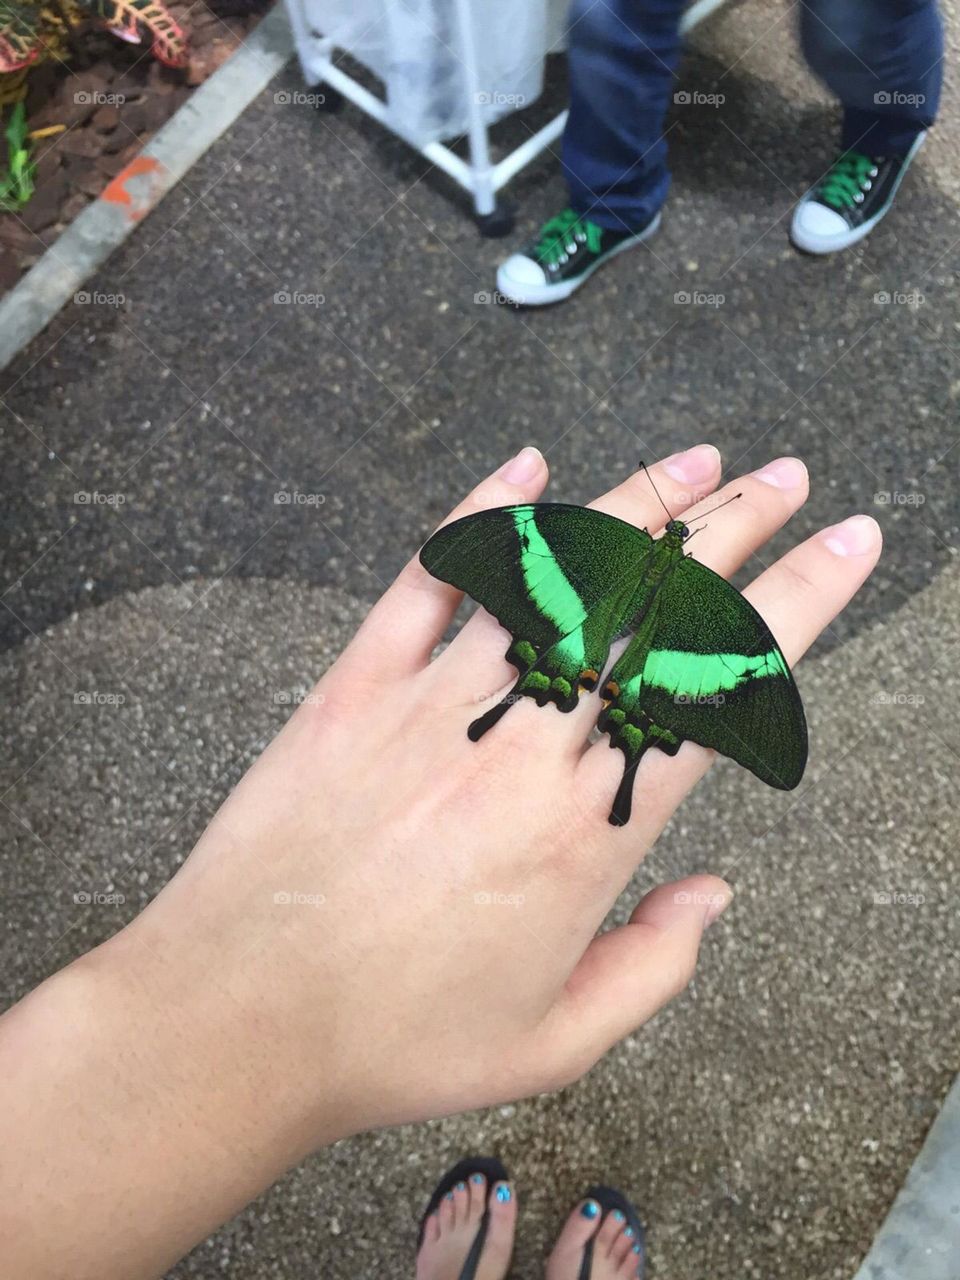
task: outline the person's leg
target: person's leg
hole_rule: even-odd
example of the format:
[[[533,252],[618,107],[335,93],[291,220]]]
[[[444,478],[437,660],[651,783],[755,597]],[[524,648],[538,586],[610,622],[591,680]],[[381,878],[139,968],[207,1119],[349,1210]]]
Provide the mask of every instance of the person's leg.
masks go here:
[[[942,72],[943,34],[935,0],[804,0],[801,10],[801,45],[811,68],[842,101],[844,115],[839,157],[796,208],[791,226],[791,238],[796,246],[812,253],[827,253],[848,247],[864,238],[888,211],[904,175],[937,113]]]
[[[680,50],[679,26],[685,0],[573,0],[569,31],[570,116],[564,136],[562,164],[570,193],[570,206],[546,222],[537,235],[499,266],[497,291],[512,302],[539,306],[569,297],[600,265],[656,232],[660,213],[669,185],[663,127]]]
[[[919,134],[931,126],[937,114],[942,79],[943,33],[936,0],[804,0],[801,11],[801,42],[806,60],[816,75],[836,94],[845,109],[841,149],[855,149],[872,156],[906,156]]]
[[[598,225],[619,231],[637,231],[646,225],[664,202],[669,186],[663,130],[680,52],[679,28],[685,0],[574,0],[570,17],[569,44],[569,117],[563,140],[563,170],[569,186],[571,207]]]

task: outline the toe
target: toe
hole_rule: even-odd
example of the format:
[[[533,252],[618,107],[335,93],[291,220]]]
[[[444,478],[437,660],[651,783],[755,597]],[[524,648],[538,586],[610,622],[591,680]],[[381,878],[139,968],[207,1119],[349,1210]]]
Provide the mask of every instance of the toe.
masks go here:
[[[512,1254],[517,1216],[517,1201],[511,1183],[502,1181],[494,1184],[488,1202],[489,1216],[485,1242],[478,1271],[478,1280],[501,1280],[506,1274]]]
[[[599,1231],[597,1235],[595,1249],[600,1257],[614,1255],[616,1245],[621,1240],[625,1224],[625,1218],[621,1210],[614,1210],[607,1213],[604,1217]]]
[[[601,1206],[594,1200],[585,1200],[578,1205],[569,1216],[558,1238],[554,1252],[563,1254],[581,1251],[590,1239],[596,1235],[601,1223]]]
[[[487,1185],[485,1176],[478,1172],[471,1175],[469,1182],[469,1217],[472,1222],[479,1222],[486,1207],[487,1201]]]
[[[618,1275],[625,1280],[629,1277],[633,1280],[642,1272],[643,1265],[642,1246],[633,1239],[621,1263]]]
[[[632,1256],[632,1249],[636,1242],[636,1235],[632,1228],[623,1221],[620,1231],[612,1244],[609,1256],[618,1268],[628,1256]]]
[[[439,1225],[441,1233],[452,1230],[455,1224],[455,1217],[454,1194],[452,1191],[446,1193],[441,1201],[438,1211],[439,1217]]]
[[[455,1223],[457,1227],[462,1226],[469,1219],[469,1211],[470,1195],[467,1184],[464,1180],[455,1184],[453,1191],[453,1199]]]

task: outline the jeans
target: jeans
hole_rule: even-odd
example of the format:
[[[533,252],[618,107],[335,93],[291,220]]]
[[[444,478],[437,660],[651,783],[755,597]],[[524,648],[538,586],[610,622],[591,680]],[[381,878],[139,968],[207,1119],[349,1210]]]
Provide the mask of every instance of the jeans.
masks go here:
[[[664,202],[670,182],[663,129],[680,54],[679,26],[686,0],[572,0],[569,38],[570,115],[564,135],[562,161],[573,209],[606,228],[638,230],[646,224]],[[811,69],[836,95],[844,107],[841,146],[877,156],[905,155],[918,134],[935,121],[942,76],[943,35],[936,0],[802,0],[800,28],[802,50]]]

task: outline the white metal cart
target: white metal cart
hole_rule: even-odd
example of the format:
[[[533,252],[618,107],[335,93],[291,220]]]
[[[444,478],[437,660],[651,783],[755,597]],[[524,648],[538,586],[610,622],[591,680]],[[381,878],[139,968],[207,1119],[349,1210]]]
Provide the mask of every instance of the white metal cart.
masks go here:
[[[319,90],[315,105],[322,111],[335,111],[345,98],[389,129],[455,180],[471,196],[480,233],[493,237],[508,234],[513,228],[513,212],[497,200],[497,193],[521,170],[562,135],[568,112],[563,111],[496,163],[491,158],[488,111],[483,108],[489,97],[479,71],[478,47],[472,0],[450,0],[451,16],[458,39],[457,61],[462,72],[462,102],[465,113],[469,157],[465,160],[440,140],[425,140],[404,126],[388,104],[333,62],[339,47],[335,39],[320,32],[309,8],[319,0],[285,0],[305,82],[309,87]],[[685,14],[681,30],[686,34],[724,4],[727,0],[695,0]],[[543,0],[516,0],[516,4],[539,3]]]

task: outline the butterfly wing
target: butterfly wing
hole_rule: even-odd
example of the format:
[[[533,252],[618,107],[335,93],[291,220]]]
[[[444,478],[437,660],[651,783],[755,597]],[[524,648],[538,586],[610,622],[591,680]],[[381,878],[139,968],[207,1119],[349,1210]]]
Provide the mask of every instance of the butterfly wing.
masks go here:
[[[499,508],[470,515],[439,529],[421,549],[420,561],[432,575],[463,590],[496,617],[513,638],[506,657],[522,674],[507,699],[471,725],[470,736],[476,739],[492,725],[519,694],[533,696],[540,705],[551,700],[565,712],[576,705],[579,690],[596,687],[612,641],[625,622],[654,544],[648,533],[605,513],[566,504],[542,503]]]
[[[798,786],[807,760],[807,732],[801,699],[785,659],[767,625],[746,599],[727,581],[690,557],[683,557],[666,577],[641,628],[612,670],[603,692],[609,703],[599,719],[599,727],[611,735],[611,745],[623,749],[627,763],[610,821],[620,824],[629,818],[634,771],[644,751],[654,745],[672,755],[687,738],[733,758],[771,786],[788,790]]]

